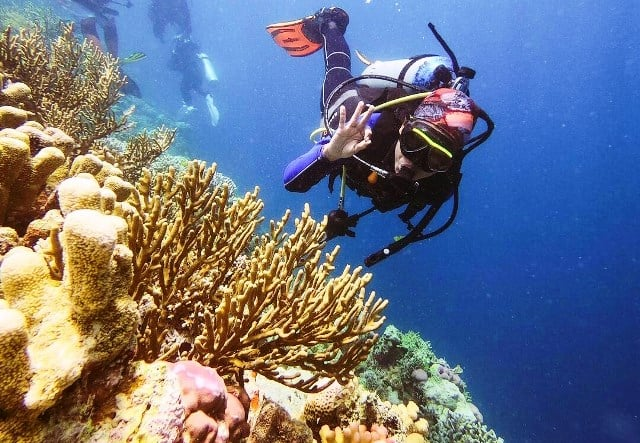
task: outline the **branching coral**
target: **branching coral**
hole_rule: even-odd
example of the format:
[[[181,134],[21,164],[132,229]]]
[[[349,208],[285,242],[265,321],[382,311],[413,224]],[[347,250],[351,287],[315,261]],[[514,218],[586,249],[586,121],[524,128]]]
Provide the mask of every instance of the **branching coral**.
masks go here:
[[[164,126],[160,126],[152,131],[145,130],[128,139],[124,148],[123,152],[110,148],[107,142],[102,142],[97,143],[93,150],[98,155],[107,159],[122,170],[125,179],[133,183],[139,179],[144,168],[149,168],[152,163],[162,154],[167,151],[174,141],[176,136],[176,129],[170,129]]]
[[[46,125],[57,127],[78,141],[81,153],[86,153],[94,141],[123,128],[126,124],[128,113],[117,118],[111,108],[121,97],[120,90],[127,80],[121,76],[116,59],[101,51],[90,42],[79,43],[74,36],[72,25],[62,25],[60,37],[48,45],[42,29],[37,26],[30,30],[23,29],[16,33],[9,29],[5,30],[0,39],[0,64],[8,80],[24,82],[30,86],[34,101],[34,109],[28,109],[36,113],[35,119]]]
[[[134,282],[131,293],[141,306],[143,320],[139,345],[139,357],[150,360],[160,357],[171,360],[190,358],[227,373],[249,368],[288,385],[311,391],[318,390],[334,379],[344,382],[350,378],[356,365],[366,357],[377,337],[373,332],[385,321],[381,313],[387,302],[365,292],[370,276],[347,267],[341,275],[331,279],[338,248],[323,257],[324,225],[314,221],[306,208],[292,236],[283,232],[290,215],[288,211],[279,223],[272,222],[269,233],[259,238],[251,251],[247,249],[261,220],[262,201],[258,199],[256,190],[230,203],[226,186],[210,187],[216,169],[193,161],[179,183],[173,171],[153,177],[147,171],[138,183],[136,198],[129,200],[138,212],[130,220],[130,247],[134,254]],[[278,370],[284,365],[313,371],[308,377]]]

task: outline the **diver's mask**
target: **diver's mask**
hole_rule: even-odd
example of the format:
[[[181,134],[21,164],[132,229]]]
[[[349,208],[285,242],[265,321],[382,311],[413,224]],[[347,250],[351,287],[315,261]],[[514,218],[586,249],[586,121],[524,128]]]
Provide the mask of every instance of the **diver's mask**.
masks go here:
[[[412,116],[405,124],[400,135],[400,147],[402,154],[410,160],[416,166],[426,171],[433,172],[444,172],[450,169],[453,163],[454,152],[457,152],[460,148],[454,139],[441,128],[434,124],[426,120],[417,118]]]

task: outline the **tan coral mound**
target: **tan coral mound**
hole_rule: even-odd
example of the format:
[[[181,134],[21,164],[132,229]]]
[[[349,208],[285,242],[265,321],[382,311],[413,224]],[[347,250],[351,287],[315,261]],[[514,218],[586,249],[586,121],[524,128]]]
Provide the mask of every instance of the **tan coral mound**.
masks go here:
[[[0,268],[1,287],[8,306],[24,315],[28,337],[28,351],[32,374],[23,376],[29,380],[29,389],[23,399],[24,407],[37,413],[53,405],[63,390],[79,378],[83,368],[113,359],[133,342],[137,317],[136,306],[127,293],[131,275],[131,252],[119,241],[123,239],[123,222],[120,218],[104,215],[94,210],[78,210],[66,217],[62,234],[62,243],[65,254],[63,282],[51,278],[48,265],[43,255],[24,247],[13,248],[5,257]]]

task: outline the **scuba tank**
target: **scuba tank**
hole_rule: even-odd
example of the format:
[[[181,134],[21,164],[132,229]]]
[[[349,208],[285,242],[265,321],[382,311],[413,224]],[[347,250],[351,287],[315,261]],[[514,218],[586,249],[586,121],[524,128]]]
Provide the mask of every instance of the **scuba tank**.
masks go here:
[[[452,61],[449,57],[433,55],[422,55],[414,57],[388,61],[380,61],[370,62],[359,53],[357,53],[358,57],[367,65],[362,74],[363,78],[358,81],[359,85],[382,89],[390,86],[390,82],[380,77],[390,77],[413,85],[417,87],[429,90],[437,87],[450,81],[455,75]],[[412,90],[403,85],[406,92],[412,92]]]
[[[209,57],[206,53],[198,53],[197,56],[201,61],[204,75],[205,83],[204,87],[206,91],[210,92],[213,85],[215,83],[218,81],[218,76]]]
[[[217,74],[209,57],[206,53],[198,53],[198,57],[202,63],[204,78],[204,83],[203,88],[206,92],[205,99],[207,107],[210,117],[211,125],[215,127],[219,123],[220,114],[218,109],[214,103],[212,93],[215,84],[218,80]]]

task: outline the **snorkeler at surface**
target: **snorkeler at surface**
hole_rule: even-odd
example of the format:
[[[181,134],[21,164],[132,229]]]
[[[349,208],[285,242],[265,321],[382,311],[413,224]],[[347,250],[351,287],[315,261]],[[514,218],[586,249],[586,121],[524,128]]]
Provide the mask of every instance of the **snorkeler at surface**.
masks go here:
[[[266,28],[277,43],[292,56],[307,56],[323,48],[325,68],[321,105],[324,121],[322,136],[309,151],[289,163],[284,172],[285,189],[304,193],[326,176],[330,177],[329,188],[333,188],[334,179],[341,176],[342,182],[339,207],[328,215],[327,238],[343,235],[355,236],[353,229],[361,217],[375,210],[383,212],[405,207],[399,216],[410,232],[367,257],[364,264],[373,265],[410,244],[439,234],[453,222],[458,207],[458,186],[462,176],[460,169],[465,155],[488,138],[493,128],[492,120],[469,96],[468,83],[476,75],[472,69],[458,66],[455,56],[430,23],[431,30],[447,52],[448,57],[429,55],[386,63],[372,63],[359,78],[352,75],[350,50],[344,36],[349,20],[347,13],[338,7],[331,7],[299,20],[271,25]],[[345,185],[373,202],[372,208],[359,214],[349,216],[343,207]],[[423,232],[444,203],[454,196],[453,208],[447,223],[430,232]],[[485,121],[487,129],[479,135],[471,136],[478,118]],[[411,220],[428,207],[426,212],[416,223]]]

